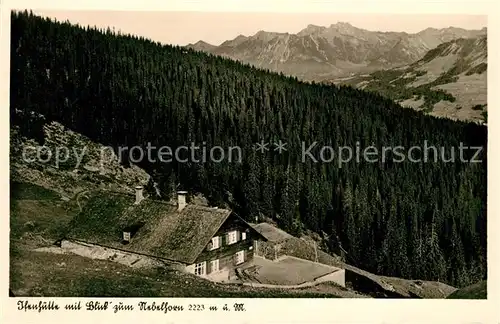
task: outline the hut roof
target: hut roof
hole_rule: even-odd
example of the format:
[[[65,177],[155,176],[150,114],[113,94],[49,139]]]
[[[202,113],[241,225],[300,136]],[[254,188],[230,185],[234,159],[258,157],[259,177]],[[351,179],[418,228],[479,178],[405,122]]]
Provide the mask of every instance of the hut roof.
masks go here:
[[[252,225],[253,228],[269,241],[272,242],[276,243],[284,241],[293,237],[293,236],[282,230],[268,223],[258,223],[260,224],[256,224]]]
[[[189,264],[193,263],[202,252],[208,243],[232,212],[228,210],[195,205],[188,205],[178,212],[177,205],[161,201],[148,199],[144,200],[138,205],[134,205],[134,197],[119,193],[99,192],[92,195],[82,211],[71,221],[67,234],[69,238],[148,255]],[[123,246],[121,239],[125,229],[136,226],[138,224],[142,225],[132,238],[131,242]]]

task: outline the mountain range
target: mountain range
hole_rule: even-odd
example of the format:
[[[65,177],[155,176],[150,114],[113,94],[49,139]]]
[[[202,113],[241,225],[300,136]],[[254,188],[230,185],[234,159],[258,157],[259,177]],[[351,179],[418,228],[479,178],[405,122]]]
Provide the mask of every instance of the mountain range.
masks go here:
[[[327,27],[310,25],[296,34],[260,31],[251,36],[240,35],[217,46],[201,41],[186,46],[195,50],[207,52],[247,63],[257,67],[294,76],[309,81],[322,81],[334,78],[350,76],[360,73],[368,73],[379,70],[410,64],[420,59],[430,50],[445,42],[461,38],[473,38],[487,34],[486,28],[479,30],[469,30],[453,27],[441,29],[429,28],[413,34],[402,32],[387,32],[371,31],[355,27],[347,22],[340,22]]]

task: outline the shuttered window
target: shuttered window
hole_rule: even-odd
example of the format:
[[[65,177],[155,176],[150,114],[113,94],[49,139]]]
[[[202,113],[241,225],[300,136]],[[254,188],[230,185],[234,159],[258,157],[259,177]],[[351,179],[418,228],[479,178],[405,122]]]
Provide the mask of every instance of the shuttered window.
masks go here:
[[[216,260],[212,260],[210,264],[210,269],[211,267],[210,273],[219,271],[219,261],[217,258]]]
[[[217,237],[213,237],[207,247],[207,250],[213,250],[218,249],[221,245],[221,237],[219,236],[215,236]]]
[[[237,242],[237,231],[232,231],[227,234],[227,243],[228,245],[233,244]]]

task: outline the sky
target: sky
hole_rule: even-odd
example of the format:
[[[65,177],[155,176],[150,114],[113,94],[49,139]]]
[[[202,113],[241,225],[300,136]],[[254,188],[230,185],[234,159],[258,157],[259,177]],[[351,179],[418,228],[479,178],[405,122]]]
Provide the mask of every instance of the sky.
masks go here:
[[[231,13],[223,12],[159,12],[115,11],[47,11],[34,10],[34,13],[63,21],[68,20],[73,23],[102,27],[115,27],[115,30],[147,37],[159,42],[177,45],[185,45],[202,40],[214,45],[218,45],[228,39],[232,39],[241,34],[247,36],[253,35],[261,30],[267,31],[296,33],[310,25],[328,26],[338,22],[348,22],[356,27],[376,31],[402,31],[410,33],[415,33],[429,27],[444,28],[452,26],[468,29],[480,29],[487,26],[487,16],[483,15],[405,14],[355,14],[309,13],[305,14],[291,13],[260,13],[238,12]]]

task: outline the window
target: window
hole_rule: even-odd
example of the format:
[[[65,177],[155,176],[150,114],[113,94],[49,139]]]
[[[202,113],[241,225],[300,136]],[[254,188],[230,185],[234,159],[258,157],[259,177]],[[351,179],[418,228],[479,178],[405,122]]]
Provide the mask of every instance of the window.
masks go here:
[[[220,241],[221,241],[219,236],[215,236],[217,237],[213,237],[211,241],[211,246],[209,250],[213,250],[219,248],[220,246]]]
[[[244,240],[246,239],[246,232],[242,232],[241,235],[241,239]]]
[[[212,260],[211,263],[211,272],[214,272],[219,271],[219,261],[218,259],[216,260]]]
[[[229,232],[228,235],[227,243],[228,245],[233,244],[237,242],[237,231],[231,231],[233,232]]]
[[[235,261],[236,265],[240,264],[244,262],[244,252],[243,250],[238,252],[235,255]]]
[[[205,262],[203,262],[195,265],[195,275],[204,275],[206,271]]]
[[[123,234],[123,241],[126,242],[130,242],[131,238],[131,233],[129,232],[124,231]]]

